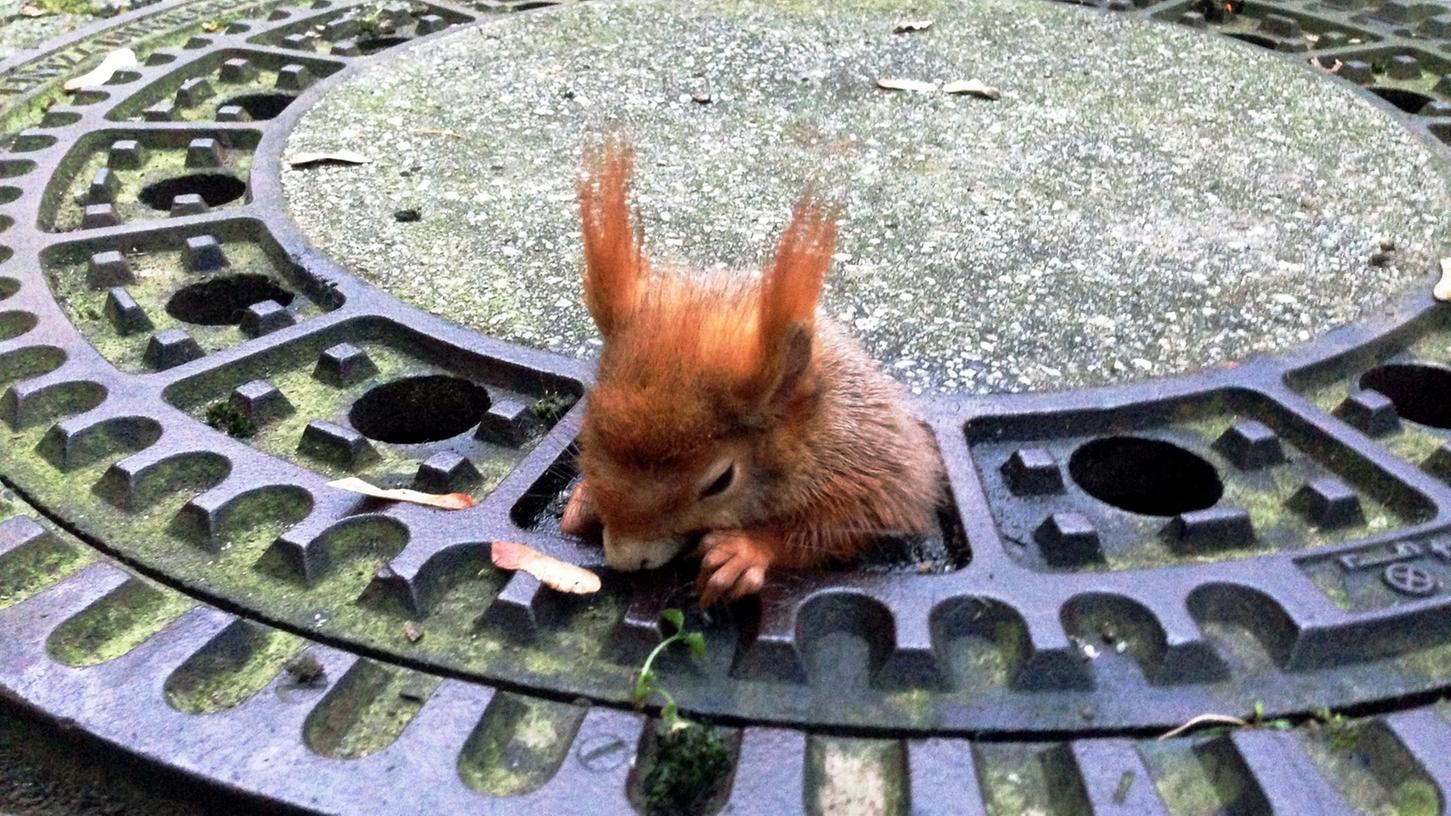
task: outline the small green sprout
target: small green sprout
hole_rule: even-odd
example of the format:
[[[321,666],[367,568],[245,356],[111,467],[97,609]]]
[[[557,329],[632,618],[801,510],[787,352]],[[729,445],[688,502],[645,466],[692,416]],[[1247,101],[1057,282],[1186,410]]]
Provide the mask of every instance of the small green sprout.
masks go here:
[[[1269,720],[1264,719],[1264,704],[1262,700],[1256,699],[1253,704],[1251,717],[1247,721],[1248,727],[1283,731],[1292,729],[1293,725],[1288,719],[1280,718]]]
[[[645,812],[651,816],[672,816],[699,813],[730,772],[731,754],[729,746],[715,729],[680,716],[674,696],[659,685],[653,666],[658,657],[675,644],[683,643],[699,658],[704,658],[706,646],[703,633],[686,631],[684,613],[677,609],[668,609],[661,613],[661,622],[669,633],[647,656],[636,678],[632,691],[632,699],[636,708],[642,708],[652,696],[658,695],[664,700],[654,753],[649,762],[644,781]]]
[[[1324,731],[1327,742],[1333,751],[1350,752],[1354,750],[1357,744],[1359,736],[1359,731],[1348,717],[1341,713],[1331,711],[1328,707],[1319,707],[1312,712],[1315,720]]]
[[[658,657],[676,643],[685,643],[697,657],[703,658],[705,654],[705,643],[703,634],[699,632],[687,632],[684,627],[684,614],[678,609],[667,609],[661,613],[661,622],[669,626],[673,633],[664,638],[647,656],[637,676],[632,692],[632,699],[636,709],[642,708],[651,697],[657,694],[666,702],[660,714],[667,727],[673,729],[682,721],[678,714],[678,709],[674,696],[657,684],[653,666]]]

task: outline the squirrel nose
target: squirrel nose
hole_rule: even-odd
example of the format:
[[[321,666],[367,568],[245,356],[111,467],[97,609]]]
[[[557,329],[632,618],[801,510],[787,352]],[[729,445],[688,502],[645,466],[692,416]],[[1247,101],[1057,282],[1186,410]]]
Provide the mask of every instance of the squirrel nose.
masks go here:
[[[615,570],[625,572],[657,568],[666,563],[684,548],[683,539],[673,536],[657,538],[642,538],[624,537],[613,534],[606,527],[602,534],[606,565]]]

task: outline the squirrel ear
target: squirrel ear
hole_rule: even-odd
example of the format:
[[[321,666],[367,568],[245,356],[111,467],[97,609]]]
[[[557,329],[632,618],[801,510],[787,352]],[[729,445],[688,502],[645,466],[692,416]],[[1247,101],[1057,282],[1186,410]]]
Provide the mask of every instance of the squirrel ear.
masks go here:
[[[761,288],[759,328],[760,367],[755,384],[758,393],[771,394],[773,400],[794,390],[808,369],[811,358],[816,309],[835,246],[837,231],[835,212],[823,207],[809,191],[797,204],[792,221],[781,236],[775,256],[764,272]]]
[[[616,332],[628,319],[634,307],[638,285],[644,271],[641,236],[632,229],[628,202],[631,172],[634,158],[633,149],[624,141],[611,137],[602,146],[586,151],[586,173],[577,186],[581,215],[585,266],[583,284],[585,303],[602,334],[607,338]]]

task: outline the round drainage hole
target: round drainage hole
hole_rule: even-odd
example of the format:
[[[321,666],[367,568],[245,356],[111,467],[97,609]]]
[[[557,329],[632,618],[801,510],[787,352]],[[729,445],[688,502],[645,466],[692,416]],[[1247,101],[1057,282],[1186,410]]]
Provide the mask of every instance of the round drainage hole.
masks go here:
[[[1371,389],[1381,393],[1391,400],[1399,416],[1409,421],[1436,428],[1451,429],[1451,369],[1415,364],[1388,364],[1371,369],[1361,376],[1359,384],[1362,389]]]
[[[358,43],[358,48],[363,55],[371,55],[407,42],[409,38],[401,36],[381,36],[363,40]]]
[[[1368,87],[1367,89],[1404,112],[1412,114],[1416,114],[1426,105],[1434,101],[1432,97],[1413,91],[1391,87]]]
[[[255,93],[236,96],[221,102],[217,107],[236,106],[242,108],[253,121],[263,121],[273,119],[278,115],[296,98],[292,95],[279,93]]]
[[[238,324],[245,310],[251,305],[270,300],[287,307],[295,296],[267,276],[255,274],[242,274],[203,281],[189,285],[175,292],[167,302],[165,309],[170,316],[186,323],[215,326]]]
[[[198,194],[209,207],[220,206],[240,199],[246,191],[246,183],[225,173],[202,173],[170,178],[148,185],[141,190],[138,197],[142,203],[155,210],[169,211],[176,197],[181,195]]]
[[[1223,486],[1213,465],[1204,459],[1178,446],[1162,441],[1133,437],[1110,437],[1093,440],[1079,447],[1069,460],[1069,475],[1086,492],[1098,500],[1132,513],[1156,516],[1172,516],[1213,506],[1223,495]]]
[[[372,388],[353,404],[348,417],[353,428],[370,439],[395,444],[414,444],[449,439],[469,430],[478,424],[490,406],[489,393],[482,387],[464,379],[442,375],[428,375],[397,380]]]

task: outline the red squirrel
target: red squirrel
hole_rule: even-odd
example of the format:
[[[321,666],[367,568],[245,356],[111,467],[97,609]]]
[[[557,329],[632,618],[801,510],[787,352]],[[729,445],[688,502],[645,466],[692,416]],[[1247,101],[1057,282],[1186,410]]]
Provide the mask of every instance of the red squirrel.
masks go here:
[[[687,270],[651,264],[643,254],[641,234],[632,228],[629,195],[634,151],[614,138],[588,153],[578,192],[583,227],[584,301],[604,340],[595,386],[589,392],[579,439],[578,462],[583,478],[567,502],[561,528],[577,536],[602,523],[606,564],[621,571],[659,567],[679,553],[692,535],[701,534],[698,586],[701,607],[759,592],[770,567],[809,568],[855,557],[882,534],[917,534],[931,530],[943,483],[942,464],[929,432],[914,416],[906,390],[880,370],[847,330],[816,309],[838,236],[835,213],[806,193],[761,274]]]

